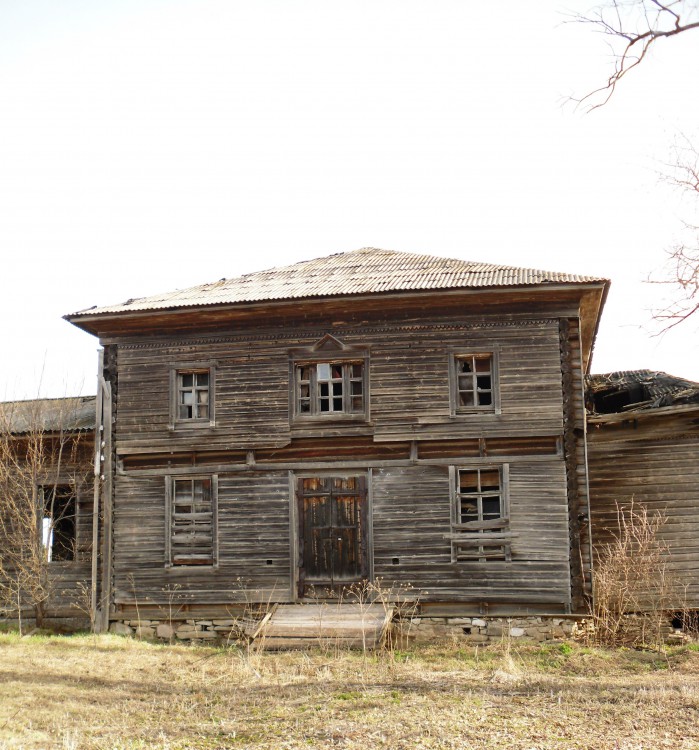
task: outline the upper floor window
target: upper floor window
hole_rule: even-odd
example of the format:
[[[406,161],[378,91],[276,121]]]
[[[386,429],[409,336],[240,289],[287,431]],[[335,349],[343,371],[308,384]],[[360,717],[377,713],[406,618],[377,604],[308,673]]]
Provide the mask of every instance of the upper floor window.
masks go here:
[[[331,335],[326,333],[313,347],[291,351],[291,396],[290,400],[292,417],[298,419],[311,418],[366,419],[368,412],[368,353],[367,349],[347,346]]]
[[[213,477],[181,478],[168,479],[168,526],[166,544],[166,562],[170,565],[213,565],[216,561],[216,538],[217,478]]]
[[[363,362],[314,362],[295,365],[296,388],[296,415],[363,415],[365,411],[365,375]]]
[[[451,396],[453,413],[460,413],[476,411],[495,412],[498,406],[496,357],[492,353],[454,354],[452,358],[451,369],[452,392]]]
[[[195,367],[174,367],[171,372],[171,428],[176,424],[185,425],[214,425],[214,372],[213,367],[207,366]]]
[[[179,420],[200,419],[209,419],[209,390],[210,380],[208,371],[195,372],[177,372],[177,383],[178,395],[177,399]]]

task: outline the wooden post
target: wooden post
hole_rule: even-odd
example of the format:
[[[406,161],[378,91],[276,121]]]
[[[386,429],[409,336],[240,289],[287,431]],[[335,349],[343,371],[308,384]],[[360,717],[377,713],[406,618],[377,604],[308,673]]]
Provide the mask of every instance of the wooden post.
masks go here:
[[[103,350],[99,350],[98,359],[98,370],[96,404],[94,447],[93,513],[91,576],[91,600],[92,628],[94,632],[99,632],[99,621],[101,617],[101,610],[98,599],[99,524],[102,451],[103,423],[103,377],[104,355]]]

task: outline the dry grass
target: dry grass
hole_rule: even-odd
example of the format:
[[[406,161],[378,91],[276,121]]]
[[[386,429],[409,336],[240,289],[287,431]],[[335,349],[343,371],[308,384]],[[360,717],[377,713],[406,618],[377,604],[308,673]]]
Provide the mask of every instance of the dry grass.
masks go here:
[[[260,653],[179,646],[159,646],[116,637],[24,637],[0,634],[0,748],[59,748],[77,750],[88,748],[147,748],[209,750],[217,748],[388,748],[392,750],[432,748],[507,748],[533,750],[572,748],[616,749],[699,748],[699,653],[690,646],[663,654],[630,650],[602,651],[561,644],[542,647],[418,648],[392,654]]]

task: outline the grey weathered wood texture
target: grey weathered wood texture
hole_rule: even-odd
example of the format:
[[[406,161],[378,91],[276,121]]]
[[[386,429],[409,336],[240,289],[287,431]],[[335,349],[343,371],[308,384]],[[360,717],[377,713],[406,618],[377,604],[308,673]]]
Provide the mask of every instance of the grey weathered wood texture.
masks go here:
[[[668,566],[681,585],[674,605],[679,609],[699,607],[699,407],[690,405],[662,408],[628,414],[614,414],[594,416],[590,420],[588,439],[592,530],[595,546],[601,550],[619,531],[618,509],[645,506],[652,514],[660,513],[666,520],[659,533],[660,541],[668,547]]]
[[[290,495],[289,475],[349,473],[368,478],[372,509],[369,525],[372,574],[386,586],[410,587],[425,605],[456,603],[462,611],[565,612],[582,607],[583,567],[590,564],[578,518],[587,515],[587,478],[584,454],[583,372],[578,322],[579,302],[571,292],[512,303],[506,291],[483,307],[471,296],[421,295],[419,307],[395,304],[388,298],[366,303],[300,303],[280,311],[273,305],[243,323],[238,313],[211,321],[192,311],[173,316],[157,313],[169,325],[159,333],[148,315],[140,329],[132,318],[121,331],[117,320],[105,334],[116,368],[111,374],[115,469],[111,530],[106,530],[105,556],[114,567],[103,585],[111,601],[110,618],[125,616],[137,606],[152,617],[174,607],[177,612],[224,613],[247,603],[293,602],[298,594],[295,498]],[[349,348],[369,348],[368,419],[341,423],[330,420],[299,424],[290,418],[289,352],[312,348],[328,332]],[[499,465],[508,464],[511,560],[451,562],[452,492],[448,466]],[[169,477],[204,474],[218,475],[218,564],[210,568],[166,565],[165,483]],[[499,412],[454,415],[450,401],[449,362],[454,353],[496,352],[499,371]],[[215,425],[171,426],[169,382],[172,367],[198,366],[203,362],[215,362]]]

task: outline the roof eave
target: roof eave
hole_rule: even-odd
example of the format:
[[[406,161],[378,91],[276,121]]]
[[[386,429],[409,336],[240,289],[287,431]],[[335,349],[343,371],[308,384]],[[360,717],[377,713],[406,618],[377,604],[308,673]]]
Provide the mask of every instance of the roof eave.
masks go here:
[[[610,282],[606,280],[579,282],[546,282],[534,284],[520,284],[474,287],[430,288],[426,289],[394,290],[367,293],[324,295],[314,295],[262,300],[154,307],[138,309],[125,309],[99,313],[79,312],[63,315],[64,320],[93,335],[100,335],[97,324],[104,321],[132,318],[145,318],[153,315],[202,312],[215,309],[219,311],[248,308],[276,306],[334,299],[344,299],[359,301],[384,297],[412,297],[426,295],[453,295],[460,294],[477,295],[499,293],[506,291],[558,291],[575,290],[581,293],[598,290],[602,291],[600,301],[597,306],[590,344],[594,342],[599,327],[601,312],[607,297]],[[590,352],[585,361],[589,370]]]

